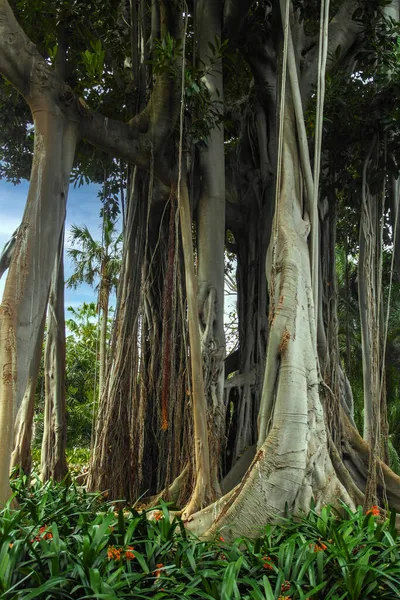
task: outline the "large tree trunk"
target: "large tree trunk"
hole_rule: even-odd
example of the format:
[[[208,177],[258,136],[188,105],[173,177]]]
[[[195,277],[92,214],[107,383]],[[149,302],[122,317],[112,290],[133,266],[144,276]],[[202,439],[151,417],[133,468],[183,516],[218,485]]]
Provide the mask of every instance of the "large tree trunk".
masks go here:
[[[191,469],[186,469],[186,483],[190,482],[193,469],[193,449],[189,446],[192,428],[189,399],[190,391],[190,368],[188,350],[186,312],[181,244],[176,200],[172,195],[166,205],[153,198],[148,227],[148,246],[142,273],[141,339],[139,413],[141,422],[136,422],[133,437],[140,451],[137,458],[137,474],[140,493],[147,491],[152,495],[167,489],[183,470],[186,464],[190,464]],[[180,490],[179,505],[184,505],[191,491],[186,484]]]
[[[337,204],[335,192],[332,185],[333,190],[329,197],[324,199],[320,204],[321,234],[321,240],[320,283],[319,287],[320,297],[320,322],[318,326],[319,331],[318,350],[322,379],[324,383],[322,395],[327,426],[334,442],[339,448],[341,436],[340,407],[340,402],[349,416],[353,420],[353,408],[351,404],[351,398],[346,392],[346,384],[340,368],[339,342],[338,333],[339,326],[338,321],[338,298],[336,268],[336,242]]]
[[[313,497],[317,506],[341,498],[352,506],[352,501],[337,477],[330,459],[323,410],[320,402],[316,350],[316,331],[311,278],[309,248],[307,242],[310,226],[308,221],[303,218],[304,212],[301,189],[303,184],[299,162],[292,103],[290,99],[286,102],[282,165],[282,182],[275,214],[277,238],[271,240],[269,252],[268,277],[271,303],[269,344],[265,381],[272,381],[267,404],[270,408],[265,431],[260,433],[261,444],[253,462],[243,479],[223,507],[210,532],[223,530],[224,537],[232,538],[238,535],[258,535],[267,521],[284,512],[286,508],[293,512],[307,511]],[[275,245],[275,261],[273,257],[273,245]]]
[[[358,294],[360,314],[362,349],[364,408],[364,438],[369,444],[372,439],[374,426],[373,415],[373,405],[377,399],[379,382],[378,381],[378,360],[376,342],[377,334],[376,295],[375,276],[374,276],[376,264],[375,258],[376,246],[376,211],[375,202],[371,200],[366,179],[372,152],[378,142],[375,140],[365,161],[363,173],[363,182],[360,232],[358,278]]]
[[[31,448],[33,429],[35,398],[38,377],[42,355],[43,345],[43,339],[46,319],[44,314],[42,321],[41,330],[38,336],[37,345],[32,362],[26,390],[22,402],[18,411],[14,427],[14,446],[11,458],[11,468],[20,467],[25,474],[29,475],[31,470],[32,462]]]
[[[276,168],[275,131],[275,98],[273,82],[275,75],[268,62],[270,54],[266,52],[267,66],[255,70],[256,93],[249,92],[249,102],[241,118],[240,139],[237,158],[232,176],[235,187],[227,212],[227,226],[234,234],[237,263],[237,289],[238,339],[237,363],[231,370],[239,372],[225,382],[225,406],[234,405],[228,431],[228,453],[226,464],[227,469],[236,462],[246,448],[254,445],[257,440],[257,416],[259,411],[268,336],[268,298],[265,268],[266,255],[270,239],[274,207],[274,172]],[[248,62],[253,63],[251,55]]]
[[[2,375],[0,379],[0,425],[2,433],[0,441],[0,502],[5,502],[10,495],[8,476],[13,440],[14,420],[26,390],[31,364],[38,344],[57,248],[64,219],[66,199],[78,132],[75,122],[68,123],[58,107],[39,101],[31,106],[34,117],[35,133],[34,155],[27,202],[8,275],[0,309],[0,368]]]
[[[224,382],[225,338],[224,327],[224,260],[225,238],[225,163],[224,128],[221,124],[211,130],[206,148],[200,150],[199,164],[201,187],[197,208],[198,279],[198,299],[200,318],[204,384],[207,398],[207,411],[211,476],[214,494],[220,494],[219,482],[221,467],[222,447],[225,427]],[[221,39],[222,1],[198,0],[196,7],[196,20],[198,32],[198,46],[199,58],[207,70],[203,80],[209,91],[212,102],[223,101],[222,58],[217,58],[211,69],[209,62],[210,49],[208,43],[215,43],[215,37]]]
[[[90,489],[107,489],[110,497],[118,499],[122,497],[133,501],[144,494],[151,495],[166,489],[184,468],[188,460],[192,461],[189,443],[191,426],[188,405],[189,376],[186,327],[185,295],[182,289],[182,270],[179,234],[176,230],[176,205],[171,201],[165,204],[165,199],[158,188],[149,193],[149,176],[135,169],[135,175],[129,178],[122,275],[118,288],[116,319],[111,342],[110,362],[99,410],[95,443],[89,478]],[[182,502],[188,499],[188,492],[183,490]],[[191,469],[186,473],[190,479]]]
[[[137,339],[139,323],[141,268],[144,258],[146,231],[141,226],[146,214],[146,203],[141,201],[141,183],[138,172],[135,168],[128,179],[126,225],[124,231],[124,247],[120,280],[118,289],[115,325],[112,333],[110,365],[99,404],[94,443],[92,451],[87,485],[89,490],[108,490],[109,498],[135,500],[137,474],[134,461],[131,437],[133,421],[137,419],[138,411],[135,407],[135,398],[138,392],[138,352]]]
[[[212,484],[210,465],[210,458],[208,438],[207,415],[207,405],[204,387],[202,366],[201,343],[198,313],[197,296],[197,286],[194,265],[190,205],[188,190],[185,178],[187,174],[183,173],[180,189],[179,200],[179,210],[185,271],[185,277],[188,312],[188,319],[192,384],[191,394],[192,400],[195,458],[195,483],[192,496],[184,511],[184,517],[187,518],[193,513],[212,501],[215,495]]]
[[[50,479],[61,481],[68,471],[66,459],[66,400],[65,377],[65,363],[66,357],[64,291],[64,262],[63,258],[64,246],[64,227],[60,237],[49,294],[48,313],[48,322],[44,369],[45,385],[44,430],[41,451],[41,477],[44,482]]]

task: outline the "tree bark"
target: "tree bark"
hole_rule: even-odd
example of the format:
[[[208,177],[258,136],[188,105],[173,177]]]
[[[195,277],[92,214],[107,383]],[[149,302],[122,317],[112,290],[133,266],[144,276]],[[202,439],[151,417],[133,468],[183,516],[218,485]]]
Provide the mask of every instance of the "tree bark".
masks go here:
[[[9,270],[0,311],[0,367],[2,374],[0,381],[0,422],[3,433],[0,443],[0,502],[4,502],[9,496],[8,476],[13,437],[14,419],[27,387],[30,365],[38,343],[59,239],[65,216],[65,208],[70,172],[72,166],[78,132],[75,122],[69,123],[57,107],[39,103],[32,109],[35,126],[35,148],[27,202],[11,264]]]
[[[267,424],[266,436],[242,482],[222,510],[209,531],[209,536],[221,530],[226,540],[240,535],[258,535],[267,522],[288,510],[294,513],[308,509],[313,497],[317,507],[340,497],[351,506],[352,501],[336,475],[328,453],[328,444],[323,411],[318,392],[318,375],[315,348],[316,329],[312,290],[309,251],[307,240],[310,228],[309,222],[303,218],[302,181],[296,140],[292,101],[288,99],[285,107],[282,176],[282,184],[278,197],[276,239],[270,242],[276,245],[276,264],[269,263],[268,274],[271,306],[275,307],[270,316],[271,326],[267,353],[275,358],[266,363],[265,380],[273,379],[268,404],[271,408]]]
[[[138,392],[138,353],[137,338],[139,322],[141,266],[143,265],[146,231],[141,227],[147,204],[140,202],[141,188],[137,169],[133,169],[128,180],[126,226],[124,232],[124,238],[121,277],[118,288],[115,326],[112,333],[110,366],[102,394],[100,398],[87,484],[88,490],[107,490],[110,498],[133,500],[138,497],[136,483],[137,471],[133,453],[131,432],[134,425],[132,421],[138,419],[138,408],[135,402]]]
[[[101,325],[99,345],[99,352],[100,356],[99,363],[99,402],[103,391],[106,372],[107,358],[107,334],[108,324],[109,298],[110,292],[108,283],[101,282],[99,309],[101,312]]]
[[[18,230],[18,228],[13,234],[9,241],[6,243],[0,256],[0,279],[8,268],[11,262],[12,257],[16,241]]]
[[[41,330],[38,336],[37,345],[31,365],[30,373],[26,390],[22,402],[18,411],[14,427],[14,445],[11,457],[11,468],[20,467],[25,474],[30,475],[32,463],[31,447],[33,427],[35,399],[35,395],[43,348],[43,339],[46,319],[44,314],[41,326]]]
[[[185,271],[186,292],[187,296],[191,368],[192,374],[192,401],[194,432],[195,464],[195,483],[192,496],[183,513],[183,518],[187,519],[195,512],[214,499],[215,494],[212,485],[208,436],[207,415],[207,405],[204,388],[202,366],[201,343],[198,313],[196,276],[194,270],[194,263],[189,195],[184,173],[183,172],[179,200],[179,210]]]
[[[211,476],[213,489],[216,495],[221,494],[219,483],[221,467],[221,446],[223,442],[225,425],[224,384],[225,337],[224,328],[224,260],[225,238],[225,163],[224,130],[222,123],[217,127],[213,127],[209,135],[207,146],[200,151],[199,164],[201,187],[197,208],[197,225],[198,269],[197,273],[204,383],[207,400],[207,412]],[[198,48],[199,58],[207,70],[203,80],[209,91],[211,102],[223,101],[222,58],[216,58],[214,66],[209,65],[210,43],[215,43],[215,38],[221,39],[222,1],[198,0],[196,7],[196,20],[198,35]]]
[[[364,438],[370,445],[373,441],[374,433],[374,406],[380,395],[380,385],[379,335],[378,331],[379,325],[378,305],[376,271],[377,214],[376,203],[377,199],[370,194],[367,178],[372,154],[376,149],[377,139],[375,138],[372,143],[364,163],[362,182],[362,192],[359,253],[358,280],[358,290],[361,328],[364,402]]]
[[[48,308],[48,321],[44,368],[45,382],[44,428],[41,452],[41,478],[44,482],[50,479],[60,481],[64,478],[68,470],[66,459],[66,400],[65,377],[66,346],[65,333],[64,288],[64,263],[63,259],[64,245],[64,227],[63,227],[56,256],[50,289]]]

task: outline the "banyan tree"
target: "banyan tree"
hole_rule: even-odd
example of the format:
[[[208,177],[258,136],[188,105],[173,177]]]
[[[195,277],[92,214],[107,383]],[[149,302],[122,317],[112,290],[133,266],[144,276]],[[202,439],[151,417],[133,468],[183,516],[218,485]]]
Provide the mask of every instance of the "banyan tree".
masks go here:
[[[390,469],[389,455],[397,452],[390,437],[389,408],[399,400],[388,358],[397,354],[392,310],[398,278],[399,128],[398,93],[400,89],[399,3],[376,0],[134,0],[75,2],[0,0],[1,146],[1,174],[13,181],[29,176],[29,191],[22,221],[14,240],[6,249],[0,262],[8,271],[0,313],[0,499],[4,504],[10,496],[9,473],[11,455],[29,434],[21,411],[33,402],[46,315],[49,328],[62,290],[59,277],[68,189],[72,176],[79,172],[91,181],[102,182],[104,161],[123,174],[123,244],[115,320],[103,375],[87,482],[90,490],[107,490],[110,498],[151,502],[162,496],[173,502],[191,528],[204,535],[223,529],[226,536],[253,535],[268,521],[288,509],[295,512],[341,500],[350,506],[378,504],[400,510],[400,478]],[[55,335],[49,352],[48,439],[61,440],[64,419],[63,344]],[[226,352],[224,321],[224,281],[227,251],[236,270],[238,341],[235,351]],[[65,444],[58,443],[46,476],[60,478]],[[357,368],[358,403],[353,402],[354,364]]]

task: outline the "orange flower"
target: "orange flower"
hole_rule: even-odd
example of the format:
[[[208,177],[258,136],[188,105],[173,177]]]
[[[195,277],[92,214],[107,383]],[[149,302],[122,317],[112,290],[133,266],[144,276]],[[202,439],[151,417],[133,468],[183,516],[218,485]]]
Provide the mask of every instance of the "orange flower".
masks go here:
[[[291,585],[290,581],[287,581],[287,580],[283,582],[281,586],[281,591],[284,592],[288,591],[290,589]]]
[[[291,600],[291,597],[284,595],[284,596],[282,595],[278,597],[278,600]]]
[[[121,557],[121,550],[113,546],[109,546],[107,552],[107,556],[109,560],[119,560]]]
[[[222,535],[220,536],[219,537],[219,541],[224,542],[225,541]]]
[[[13,543],[10,543],[9,546],[10,550],[13,546]]]
[[[53,535],[50,531],[46,533],[47,525],[44,525],[39,528],[39,534],[30,540],[30,543],[39,542],[43,539],[44,540],[49,540],[53,539]]]
[[[313,551],[316,552],[323,551],[327,549],[327,547],[325,543],[321,542],[321,540],[319,537],[318,541],[319,543],[313,545],[312,543],[309,548],[313,548]]]
[[[31,541],[32,544],[35,541],[39,541],[42,539],[46,540],[50,540],[53,539],[53,535],[50,531],[46,533],[47,525],[45,524],[39,528],[39,535],[36,535]]]
[[[156,511],[154,514],[154,518],[157,522],[158,521],[164,518],[164,516],[162,512],[160,511]]]
[[[125,559],[127,560],[131,560],[135,558],[135,556],[133,552],[134,548],[133,546],[127,546],[127,548],[125,552]]]
[[[380,511],[378,506],[377,505],[373,505],[370,509],[366,511],[366,515],[379,516],[380,516]]]
[[[263,559],[264,563],[263,564],[264,569],[272,570],[273,568],[273,562],[269,556],[268,557],[264,556]]]
[[[153,573],[157,576],[155,577],[159,577],[161,573],[161,570],[163,567],[164,566],[163,563],[160,563],[156,564],[156,569]]]

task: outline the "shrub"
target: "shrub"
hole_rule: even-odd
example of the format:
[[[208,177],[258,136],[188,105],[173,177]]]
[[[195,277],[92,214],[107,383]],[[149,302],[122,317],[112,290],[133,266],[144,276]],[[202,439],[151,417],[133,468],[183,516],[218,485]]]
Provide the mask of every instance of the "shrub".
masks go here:
[[[354,513],[344,507],[341,515],[331,507],[324,508],[319,515],[312,511],[302,519],[285,518],[278,525],[267,525],[264,534],[256,540],[242,538],[229,545],[223,540],[223,533],[215,540],[203,541],[188,533],[179,519],[170,519],[167,505],[163,503],[155,519],[149,520],[146,512],[139,512],[134,508],[117,510],[115,505],[105,504],[101,495],[86,493],[75,486],[49,483],[43,485],[37,480],[29,487],[26,477],[20,477],[12,482],[19,502],[19,510],[4,509],[0,515],[0,593],[4,600],[108,598],[169,600],[179,598],[233,600],[326,599],[331,600],[400,598],[400,546],[395,527],[395,514],[383,519],[376,508],[366,516],[361,509]]]

